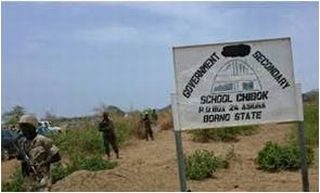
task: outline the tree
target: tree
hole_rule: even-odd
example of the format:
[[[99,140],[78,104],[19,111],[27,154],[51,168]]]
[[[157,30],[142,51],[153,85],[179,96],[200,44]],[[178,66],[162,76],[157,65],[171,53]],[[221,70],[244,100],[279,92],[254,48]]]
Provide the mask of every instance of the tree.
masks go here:
[[[106,104],[102,103],[101,102],[100,106],[93,109],[96,113],[96,114],[100,115],[104,112],[107,112],[112,114],[121,115],[119,116],[124,116],[125,112],[123,111],[119,108],[115,106],[111,105],[107,106]]]
[[[51,121],[57,119],[57,116],[52,113],[48,111],[46,111],[44,117],[45,120]]]
[[[4,124],[9,125],[13,125],[17,124],[20,118],[23,114],[25,114],[26,111],[25,111],[24,107],[17,105],[13,107],[12,110],[4,113],[3,112],[2,119],[4,122]]]
[[[108,106],[106,104],[102,103],[100,103],[99,107],[94,108],[93,111],[98,115],[102,115],[103,112],[107,112],[107,108]]]

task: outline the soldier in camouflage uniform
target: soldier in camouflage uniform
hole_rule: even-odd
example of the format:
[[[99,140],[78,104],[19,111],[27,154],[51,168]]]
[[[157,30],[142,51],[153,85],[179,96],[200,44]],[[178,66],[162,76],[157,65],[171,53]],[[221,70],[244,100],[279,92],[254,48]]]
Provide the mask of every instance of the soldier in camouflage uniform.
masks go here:
[[[104,112],[103,115],[103,119],[100,123],[99,126],[99,132],[100,130],[103,134],[103,138],[105,150],[106,155],[107,154],[109,160],[111,158],[109,145],[111,145],[113,149],[116,154],[116,158],[119,158],[119,150],[117,145],[117,141],[113,121],[109,118],[109,114],[106,112]]]
[[[52,140],[46,137],[36,133],[36,129],[38,125],[38,121],[36,117],[32,115],[23,115],[19,121],[19,127],[22,133],[22,135],[18,138],[17,143],[18,154],[17,158],[21,161],[22,177],[23,175],[24,183],[23,185],[26,189],[26,191],[50,191],[51,185],[51,173],[50,168],[51,164],[60,160],[61,158],[59,153],[59,149],[53,144]]]
[[[148,141],[149,139],[149,135],[151,138],[151,140],[154,140],[153,133],[151,126],[151,121],[149,117],[149,114],[147,113],[145,113],[145,115],[143,119],[144,123],[146,139]]]

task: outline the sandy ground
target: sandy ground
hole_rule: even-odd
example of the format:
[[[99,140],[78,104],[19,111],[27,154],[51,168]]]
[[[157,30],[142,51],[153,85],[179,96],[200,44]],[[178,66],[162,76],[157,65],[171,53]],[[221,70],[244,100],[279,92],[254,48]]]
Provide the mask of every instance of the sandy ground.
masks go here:
[[[179,191],[179,186],[174,135],[172,131],[162,131],[157,133],[155,141],[134,140],[120,150],[121,158],[117,167],[111,170],[97,171],[99,172],[79,171],[75,172],[69,176],[53,185],[52,191],[76,191],[80,192],[91,191],[115,191],[119,192],[124,191]],[[183,134],[183,143],[185,153],[189,153],[197,149],[207,149],[214,152],[219,155],[224,155],[233,148],[236,155],[236,158],[230,162],[230,167],[227,169],[218,170],[214,178],[207,179],[202,181],[187,181],[188,189],[195,191],[208,191],[212,192],[217,191],[301,191],[302,187],[301,182],[301,176],[299,171],[293,172],[284,172],[272,173],[266,172],[256,169],[254,162],[257,152],[263,148],[264,144],[268,141],[283,142],[286,137],[290,132],[290,126],[286,125],[267,125],[260,127],[258,133],[253,135],[240,137],[238,142],[226,143],[219,142],[201,143],[192,142],[190,138],[187,134]],[[310,190],[318,192],[319,188],[318,183],[318,152],[315,163],[309,170]],[[15,160],[13,160],[2,163],[2,178],[6,178],[11,167],[18,164]]]
[[[7,181],[9,180],[11,175],[13,174],[16,169],[16,168],[20,166],[19,161],[15,159],[13,159],[6,161],[2,161],[1,164],[1,181],[4,182],[2,181]]]

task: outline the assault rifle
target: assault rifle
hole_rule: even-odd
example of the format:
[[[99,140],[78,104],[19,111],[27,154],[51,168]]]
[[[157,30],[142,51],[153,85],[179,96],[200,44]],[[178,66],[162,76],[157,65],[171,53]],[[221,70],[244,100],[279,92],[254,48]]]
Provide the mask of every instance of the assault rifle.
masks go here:
[[[31,170],[32,172],[37,178],[40,177],[39,173],[36,168],[35,165],[32,160],[29,156],[25,151],[25,149],[26,148],[22,147],[19,148],[16,143],[19,140],[15,140],[17,141],[13,143],[14,147],[18,153],[18,157],[24,162],[25,162],[29,171]]]

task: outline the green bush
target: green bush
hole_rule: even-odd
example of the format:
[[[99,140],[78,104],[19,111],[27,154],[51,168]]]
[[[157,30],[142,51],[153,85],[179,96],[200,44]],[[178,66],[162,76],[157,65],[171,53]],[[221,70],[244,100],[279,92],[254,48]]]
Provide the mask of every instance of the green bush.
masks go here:
[[[59,148],[62,153],[71,156],[80,154],[87,155],[104,154],[104,150],[102,134],[97,128],[93,127],[88,127],[90,128],[67,129],[65,133],[59,134],[55,134],[49,137],[54,140],[54,142]],[[131,124],[134,120],[117,117],[114,120],[115,129],[117,138],[117,143],[121,146],[132,136],[134,124]]]
[[[98,155],[88,157],[78,156],[72,158],[72,163],[70,164],[65,164],[59,163],[55,164],[52,170],[52,177],[53,183],[54,183],[59,180],[60,180],[78,170],[98,171],[101,170],[112,169],[117,165],[117,161],[110,161],[104,160]]]
[[[4,192],[23,192],[27,190],[23,187],[23,178],[20,169],[16,169],[12,176],[10,177],[11,179],[10,181],[3,184],[1,191]]]
[[[114,124],[115,124],[116,129],[117,141],[120,146],[122,145],[132,137],[133,132],[135,125],[135,124],[134,120],[129,118],[127,119],[122,118],[120,119],[116,119]]]
[[[78,170],[82,170],[95,171],[101,170],[112,169],[117,165],[117,161],[113,161],[103,160],[100,155],[96,155],[94,156],[86,157],[80,156],[76,156],[78,157],[71,159],[73,160],[71,164],[63,164],[60,162],[53,165],[52,172],[52,182],[54,183],[64,178],[69,175]],[[5,182],[2,187],[2,191],[5,192],[21,192],[26,191],[25,187],[23,187],[23,178],[20,169],[16,169],[9,182]]]
[[[227,161],[219,157],[215,156],[213,152],[210,152],[206,150],[197,150],[192,154],[190,155],[185,158],[186,168],[186,177],[189,179],[196,180],[200,180],[206,178],[211,177],[215,171],[219,168],[227,168],[229,164]]]
[[[54,164],[52,171],[52,181],[53,183],[57,182],[57,181],[62,179],[71,174],[75,171],[76,171],[76,167],[74,165],[64,164],[63,164],[60,162],[56,164]]]
[[[319,141],[319,126],[318,122],[319,118],[318,105],[314,103],[305,103],[304,106],[304,135],[305,133],[306,144],[311,146],[314,147],[316,146],[317,148]],[[291,141],[289,142],[294,142],[298,143],[297,140],[297,132],[298,124],[294,124],[292,128],[292,132],[290,137]]]
[[[307,145],[318,146],[319,138],[319,116],[318,105],[316,104],[305,104],[304,107],[304,128],[305,134]]]
[[[293,143],[291,143],[284,145],[279,145],[275,143],[269,142],[267,142],[264,148],[260,151],[259,152],[257,157],[255,161],[257,165],[258,164],[261,169],[268,171],[292,170],[296,170],[300,168],[300,154],[299,149],[297,145]],[[312,164],[313,152],[311,148],[307,148],[307,162],[310,166],[311,162]]]
[[[66,132],[59,134],[53,134],[48,138],[51,138],[56,146],[60,149],[60,153],[64,162],[64,160],[68,160],[68,163],[58,163],[53,165],[52,174],[53,182],[60,180],[69,175],[75,171],[80,170],[85,170],[94,171],[110,169],[114,168],[118,163],[115,161],[109,161],[103,160],[102,156],[104,155],[104,148],[102,135],[97,128],[94,127],[91,120],[90,124],[80,124],[81,127],[72,129],[67,129]],[[134,124],[132,124],[133,119],[125,119],[120,117],[116,117],[114,122],[119,145],[124,144],[132,135]],[[5,183],[2,190],[11,191],[23,191],[22,186],[20,182],[22,182],[21,172],[22,171],[18,170],[13,177],[12,182]],[[84,119],[84,123],[89,121],[85,120]],[[84,127],[90,125],[90,127]]]
[[[72,156],[80,154],[86,155],[97,154],[103,154],[104,150],[103,142],[102,137],[98,129],[93,128],[89,128],[87,129],[77,129],[67,130],[67,132],[63,134],[56,134],[49,137],[53,139],[55,145],[59,148],[62,155]]]
[[[60,150],[61,156],[70,162],[67,164],[56,164],[53,169],[52,176],[53,174],[53,181],[55,182],[69,175],[75,171],[80,170],[99,171],[97,170],[113,169],[118,163],[114,161],[107,161],[102,159],[102,156],[105,154],[104,149],[102,134],[97,128],[93,127],[87,127],[89,128],[68,129],[65,133],[59,134],[54,134],[49,137],[53,139],[54,143]],[[132,128],[131,121],[120,117],[115,117],[114,121],[118,143],[120,145],[124,144],[132,135]]]
[[[88,157],[79,156],[74,159],[74,168],[76,168],[76,170],[81,170],[96,171],[109,169],[113,169],[117,164],[117,163],[118,162],[114,161],[103,160],[101,156],[97,155]]]
[[[75,171],[80,170],[86,170],[93,171],[109,169],[114,168],[117,164],[117,162],[114,162],[103,160],[102,157],[104,154],[104,148],[102,135],[97,128],[82,128],[80,129],[69,129],[66,133],[60,134],[56,134],[49,137],[54,140],[54,144],[58,147],[63,158],[69,160],[68,164],[62,163],[55,164],[52,172],[53,182],[60,180],[69,175]],[[121,126],[119,130],[124,130],[125,128]],[[120,138],[124,140],[124,137]]]
[[[255,134],[257,131],[257,127],[259,126],[253,125],[251,126],[232,127],[224,128],[219,128],[205,129],[189,131],[192,137],[192,140],[196,142],[209,142],[210,140],[227,142],[232,141],[237,141],[238,139],[237,137],[240,135],[246,135],[244,136]]]

